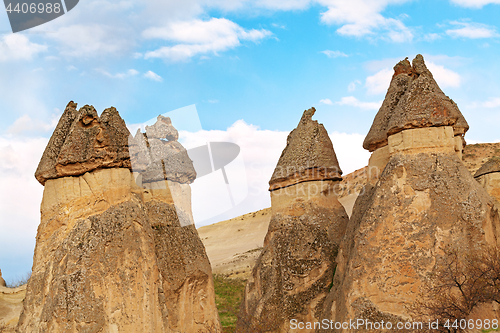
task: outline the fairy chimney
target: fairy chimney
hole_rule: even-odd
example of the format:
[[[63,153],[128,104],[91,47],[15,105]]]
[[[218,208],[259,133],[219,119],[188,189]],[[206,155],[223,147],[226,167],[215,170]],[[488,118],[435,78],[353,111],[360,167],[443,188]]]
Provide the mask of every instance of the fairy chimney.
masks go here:
[[[500,221],[493,201],[464,166],[457,151],[467,126],[457,107],[437,87],[425,65],[422,56],[418,55],[411,68],[405,60],[395,67],[395,75],[383,105],[396,105],[389,113],[383,106],[375,118],[371,131],[365,141],[365,147],[373,151],[383,144],[387,147],[389,154],[387,165],[376,182],[367,183],[363,194],[358,197],[344,238],[340,246],[335,275],[331,291],[325,302],[323,317],[338,322],[361,319],[373,322],[405,322],[412,321],[411,306],[425,295],[424,283],[432,282],[432,275],[440,269],[448,246],[458,247],[465,254],[483,250],[488,246],[500,245]],[[357,329],[334,329],[333,332],[381,332],[365,326]],[[406,87],[394,97],[395,81]],[[383,131],[372,131],[382,127]]]
[[[269,184],[271,193],[272,215],[263,250],[253,269],[252,275],[246,286],[244,299],[241,306],[237,332],[291,332],[289,320],[296,319],[303,321],[317,321],[320,317],[320,309],[329,290],[335,269],[335,258],[348,221],[347,213],[336,197],[335,186],[341,179],[341,171],[331,142],[323,125],[312,119],[316,109],[312,108],[304,112],[298,126],[288,136],[287,145],[283,151]],[[314,330],[303,330],[300,332],[311,332]]]
[[[212,331],[217,332],[221,331],[215,301],[215,294],[211,266],[194,224],[191,206],[191,191],[190,184],[196,179],[196,172],[185,148],[177,141],[178,135],[169,118],[159,115],[154,126],[147,126],[145,133],[138,131],[135,137],[130,139],[132,167],[138,183],[143,189],[142,198],[154,235],[156,255],[162,281],[166,312],[168,316],[167,332],[199,332]]]
[[[469,127],[454,101],[444,94],[434,79],[431,72],[427,68],[421,55],[417,55],[411,65],[407,58],[394,66],[394,74],[382,105],[374,120],[369,132],[364,140],[363,147],[372,153],[369,163],[369,178],[375,181],[384,169],[392,152],[389,143],[389,137],[395,134],[404,132],[409,129],[428,129],[421,131],[418,138],[413,138],[414,145],[418,143],[422,148],[435,146],[441,144],[441,135],[452,135],[454,150],[461,159],[463,148],[465,144],[464,136]],[[444,127],[451,127],[453,129],[452,133],[443,134]],[[436,127],[443,127],[439,130],[428,130]]]
[[[44,188],[41,210],[41,222],[38,228],[32,272],[17,329],[20,333],[43,332],[173,332],[172,325],[182,332],[198,332],[198,328],[219,327],[214,298],[207,283],[211,279],[205,275],[192,272],[207,271],[208,259],[198,267],[192,257],[206,256],[195,230],[182,231],[176,209],[169,206],[153,205],[143,198],[156,194],[138,186],[133,175],[129,149],[129,131],[115,107],[107,109],[99,116],[93,107],[87,105],[78,110],[76,103],[69,102],[45,150],[35,175]],[[206,294],[199,293],[196,297],[206,297],[200,304],[193,298],[179,296],[183,289],[187,294],[200,284],[206,287]],[[181,251],[174,253],[162,244],[167,241],[180,247],[193,246],[192,254]],[[167,230],[165,226],[178,226],[166,241],[161,232]],[[183,315],[169,310],[173,305],[186,310]],[[187,271],[192,274],[171,274],[174,269]],[[181,291],[171,289],[176,282]],[[173,281],[178,277],[184,281]]]

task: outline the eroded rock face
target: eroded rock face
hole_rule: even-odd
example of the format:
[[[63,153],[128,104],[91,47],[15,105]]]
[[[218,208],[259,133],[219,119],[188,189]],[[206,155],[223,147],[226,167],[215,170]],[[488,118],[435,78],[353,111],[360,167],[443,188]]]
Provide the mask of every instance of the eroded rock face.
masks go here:
[[[69,102],[45,150],[34,177],[43,185],[48,180],[68,176],[79,176],[93,170],[104,168],[131,168],[128,147],[128,138],[129,132],[123,120],[114,107],[106,109],[99,118],[93,106],[86,105],[76,112],[77,103]]]
[[[2,287],[6,287],[6,283],[4,279],[2,278],[1,269],[0,271],[0,286]]]
[[[269,183],[271,190],[277,189],[298,183],[317,180],[340,180],[342,172],[338,165],[338,162],[334,151],[333,146],[323,125],[311,119],[315,112],[315,107],[305,111],[296,129],[291,132],[287,139],[287,145],[283,151]]]
[[[387,96],[397,96],[395,90],[400,89],[400,98],[393,109],[384,108],[390,99],[384,102],[365,141],[365,149],[378,148],[386,132],[385,155],[387,161],[380,176],[368,182],[363,193],[358,197],[344,238],[340,246],[332,289],[327,298],[323,317],[338,323],[361,318],[373,322],[389,321],[393,323],[411,321],[412,315],[410,308],[425,297],[425,285],[434,283],[432,279],[435,273],[443,269],[442,264],[448,246],[452,246],[465,255],[483,251],[488,246],[500,246],[500,223],[499,214],[493,200],[473,178],[462,162],[457,151],[457,144],[462,142],[461,134],[466,128],[458,113],[458,108],[433,86],[432,77],[423,64],[423,59],[418,55],[411,68],[406,60],[395,66],[395,75]],[[346,328],[335,331],[342,332],[379,332],[384,330]]]
[[[340,242],[345,231],[348,220],[347,214],[337,198],[335,190],[337,183],[329,174],[317,174],[311,179],[298,177],[295,173],[289,174],[290,178],[276,178],[276,171],[270,183],[272,189],[275,184],[291,184],[283,187],[276,187],[271,191],[272,217],[264,243],[264,248],[247,283],[244,299],[241,306],[237,332],[291,332],[290,319],[313,322],[319,319],[324,305],[324,301],[330,289],[335,269],[335,260]],[[331,142],[322,125],[310,119],[315,110],[307,110],[297,128],[288,136],[288,143],[277,166],[285,169],[289,163],[311,163],[312,168],[335,170],[335,177],[340,177],[341,172],[337,162]],[[307,170],[299,165],[296,170]],[[322,161],[328,164],[322,166]]]
[[[77,106],[70,103],[43,156],[39,170],[49,170],[44,175],[57,175],[43,178],[45,186],[32,273],[17,330],[24,333],[54,332],[193,332],[220,331],[209,261],[192,222],[190,199],[189,185],[164,180],[145,187],[137,185],[136,176],[131,172],[128,148],[129,133],[115,109],[107,109],[99,118],[92,107],[83,107],[70,128],[64,124]],[[64,167],[76,164],[88,171],[81,175],[68,177],[60,176],[69,169]],[[117,161],[128,167],[110,167],[105,161]],[[178,210],[173,198],[176,194],[183,198]],[[87,163],[84,157],[89,157],[94,163]]]
[[[372,152],[386,145],[389,136],[406,129],[427,127],[446,126],[453,126],[455,136],[463,136],[469,127],[465,119],[454,102],[442,92],[427,67],[422,56],[418,54],[411,64],[406,58],[394,67],[394,74],[384,101],[362,146]]]
[[[474,177],[499,204],[500,202],[500,157],[493,157],[484,164],[476,173]]]

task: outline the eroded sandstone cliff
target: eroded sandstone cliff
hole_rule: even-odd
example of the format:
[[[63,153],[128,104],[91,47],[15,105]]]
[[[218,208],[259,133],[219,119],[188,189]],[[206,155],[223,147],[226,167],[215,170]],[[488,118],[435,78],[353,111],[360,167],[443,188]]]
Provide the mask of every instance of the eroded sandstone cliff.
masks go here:
[[[241,306],[237,332],[290,332],[290,320],[315,321],[319,319],[325,298],[330,289],[335,268],[335,258],[348,221],[346,211],[336,198],[335,187],[340,179],[341,171],[336,158],[333,146],[323,126],[312,120],[315,109],[306,110],[297,128],[288,135],[287,145],[283,152],[270,182],[272,209],[272,216],[262,252],[256,263],[245,290],[245,297]]]
[[[404,322],[412,320],[411,306],[425,294],[424,284],[432,283],[433,272],[440,271],[447,248],[452,247],[464,254],[483,251],[488,246],[498,246],[500,239],[500,219],[492,199],[474,179],[457,154],[457,144],[463,142],[461,137],[467,126],[455,104],[446,98],[429,92],[437,87],[425,65],[421,56],[417,56],[411,69],[405,61],[396,66],[391,87],[398,86],[401,79],[407,89],[402,89],[397,99],[389,92],[371,128],[379,127],[385,129],[380,136],[370,133],[365,142],[365,148],[371,149],[384,141],[387,134],[388,162],[379,177],[366,185],[364,193],[358,197],[344,238],[340,247],[332,290],[328,296],[323,317],[338,322],[361,319],[377,322]],[[379,332],[384,330],[363,328],[354,330],[349,328],[336,330],[340,332]],[[401,113],[388,113],[384,106],[392,103],[393,110],[402,109]],[[416,82],[425,75],[426,84],[422,85]],[[415,107],[408,107],[415,101]]]
[[[157,184],[145,188],[131,169],[132,164],[129,152],[129,132],[115,108],[106,109],[99,118],[93,107],[85,106],[77,111],[75,103],[70,101],[44,153],[35,176],[44,186],[44,191],[32,272],[17,330],[24,333],[60,332],[204,332],[210,327],[219,332],[219,326],[209,262],[193,224],[182,228],[179,216],[191,216],[190,198],[182,198],[184,212],[173,204],[173,189],[185,185],[167,179],[162,171],[162,180],[155,180]],[[192,173],[188,167],[185,175],[178,175],[192,180]],[[184,189],[181,193],[190,197],[190,192]],[[156,161],[146,161],[146,168]],[[167,134],[169,138],[176,139],[175,135]]]

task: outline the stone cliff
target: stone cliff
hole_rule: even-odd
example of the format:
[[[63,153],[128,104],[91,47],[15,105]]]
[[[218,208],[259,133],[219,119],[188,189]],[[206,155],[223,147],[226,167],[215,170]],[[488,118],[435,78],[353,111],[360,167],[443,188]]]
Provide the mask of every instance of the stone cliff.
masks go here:
[[[38,228],[32,273],[17,330],[24,333],[54,332],[197,332],[211,326],[218,332],[218,318],[213,295],[209,263],[194,226],[182,228],[179,215],[189,215],[191,211],[178,213],[172,202],[170,187],[142,187],[131,170],[132,164],[129,153],[129,132],[115,108],[106,109],[99,118],[93,107],[85,106],[77,111],[75,103],[69,102],[43,155],[35,176],[45,186],[41,209],[41,222]]]
[[[290,332],[290,320],[315,321],[319,319],[325,298],[330,289],[335,269],[335,259],[340,242],[344,234],[348,220],[345,210],[336,197],[335,187],[342,177],[332,144],[323,126],[312,120],[315,108],[305,111],[299,124],[288,136],[287,143],[270,182],[272,209],[272,216],[262,252],[256,263],[245,290],[245,297],[241,306],[237,332]]]
[[[327,299],[323,317],[339,322],[355,319],[365,319],[373,322],[388,321],[407,321],[412,319],[409,307],[422,296],[424,283],[432,282],[433,273],[439,270],[446,248],[452,246],[466,254],[500,244],[500,219],[493,201],[483,188],[476,182],[459,157],[462,143],[462,136],[468,127],[455,104],[442,93],[425,66],[423,59],[419,54],[410,66],[406,60],[395,66],[395,73],[385,100],[365,141],[365,148],[372,150],[385,143],[389,159],[380,175],[367,184],[363,193],[358,197],[337,258],[337,268],[331,291]],[[380,332],[381,330],[362,330],[339,329],[338,332]],[[393,111],[388,112],[386,105]]]

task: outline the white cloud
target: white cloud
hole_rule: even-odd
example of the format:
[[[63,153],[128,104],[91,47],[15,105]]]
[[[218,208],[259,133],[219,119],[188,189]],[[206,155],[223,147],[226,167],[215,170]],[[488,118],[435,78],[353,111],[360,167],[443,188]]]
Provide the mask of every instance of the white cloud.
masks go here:
[[[474,8],[481,8],[486,5],[491,4],[500,4],[500,0],[451,0],[451,2],[455,4],[463,7]]]
[[[145,77],[149,79],[154,81],[161,82],[163,81],[163,78],[159,75],[150,70],[144,74],[144,78]]]
[[[108,56],[111,55],[118,55],[130,49],[134,44],[134,39],[127,35],[123,28],[93,23],[95,24],[71,24],[61,27],[54,32],[46,35],[47,37],[56,41],[59,45],[60,53],[65,56],[87,58]]]
[[[318,102],[321,104],[329,105],[333,105],[333,102],[329,99],[322,99]]]
[[[443,37],[437,33],[427,33],[429,34],[425,34],[423,38],[424,38],[424,40],[431,42],[439,39]]]
[[[330,58],[344,57],[348,57],[348,55],[340,51],[325,50],[320,52],[326,55]]]
[[[499,35],[494,27],[483,24],[471,22],[452,21],[451,24],[459,27],[460,28],[446,30],[446,34],[454,38],[469,38],[474,39],[485,38],[498,37]]]
[[[129,69],[128,71],[121,73],[112,74],[108,72],[105,70],[98,68],[96,71],[108,77],[112,78],[123,79],[128,77],[135,76],[140,73],[137,70],[133,69]]]
[[[356,107],[365,110],[377,110],[381,107],[382,101],[376,102],[362,102],[353,96],[348,96],[346,97],[342,97],[340,101],[336,102],[336,104],[340,105],[344,105]]]
[[[461,78],[459,74],[452,70],[445,68],[444,66],[435,64],[434,62],[426,61],[426,65],[433,75],[434,78],[438,84],[442,88],[451,87],[456,88],[461,85]],[[385,93],[388,88],[394,72],[391,68],[385,68],[372,75],[367,77],[366,81],[365,86],[370,94],[378,94]]]
[[[393,69],[386,68],[379,71],[373,75],[366,78],[365,86],[368,90],[368,93],[373,94],[378,94],[385,93],[388,89],[393,73]]]
[[[388,39],[395,42],[403,42],[412,40],[413,36],[411,32],[400,20],[392,18],[387,18],[380,14],[389,4],[398,4],[406,2],[405,0],[355,0],[351,1],[337,0],[318,0],[320,4],[327,6],[328,10],[321,14],[321,22],[331,25],[343,25],[336,31],[341,35],[357,37],[367,36],[372,36],[377,32],[381,31],[385,33],[384,38]]]
[[[34,134],[39,134],[48,132],[52,130],[56,127],[58,120],[57,116],[53,115],[50,122],[45,122],[40,120],[36,120],[32,119],[29,115],[24,115],[19,118],[7,129],[7,133],[14,135],[27,135],[31,136]]]
[[[357,86],[358,85],[362,83],[358,80],[356,80],[354,81],[350,83],[349,83],[348,87],[348,91],[351,92],[355,91]]]
[[[18,33],[14,34],[10,34],[4,35],[0,38],[0,62],[6,61],[17,60],[30,60],[38,54],[47,51],[47,46],[30,42],[28,38],[25,35]]]
[[[499,108],[500,106],[500,98],[496,97],[491,97],[493,98],[490,98],[486,101],[475,102],[470,105],[469,106],[469,107],[474,108]]]
[[[257,42],[273,34],[269,31],[264,29],[258,30],[254,29],[250,30],[246,30],[237,24],[229,20],[222,18],[213,18],[208,21],[196,20],[177,22],[172,23],[164,27],[149,28],[142,33],[143,37],[149,39],[163,39],[176,45],[162,47],[154,51],[150,51],[145,54],[145,58],[162,58],[174,61],[183,61],[200,54],[214,53],[214,54],[234,48],[240,45],[242,40]]]
[[[426,64],[428,68],[431,72],[434,78],[438,84],[441,88],[451,87],[456,88],[460,86],[461,82],[461,78],[459,74],[453,71],[442,66],[429,61],[427,61]]]
[[[0,190],[0,231],[0,256],[3,266],[3,274],[10,270],[10,276],[16,275],[12,273],[18,269],[24,272],[29,271],[32,264],[33,251],[37,229],[40,222],[40,205],[42,197],[43,188],[34,177],[34,173],[47,143],[49,139],[41,138],[20,139],[4,136],[0,136],[0,181],[1,185]]]

